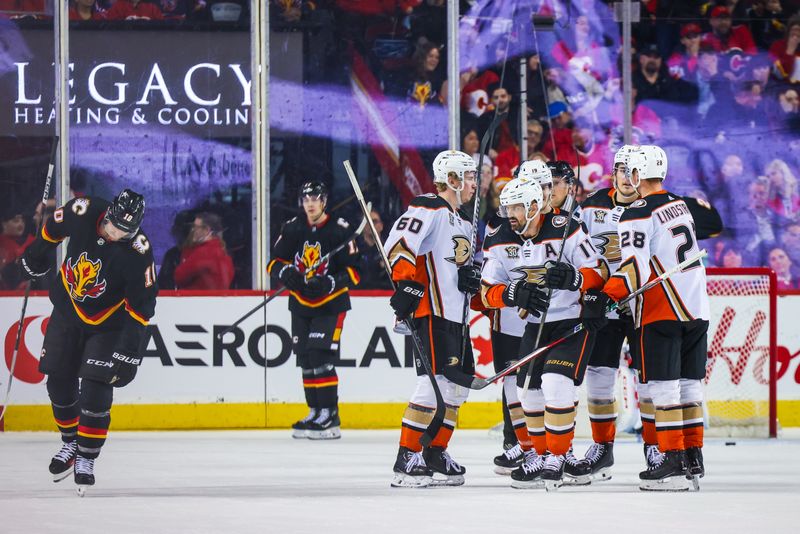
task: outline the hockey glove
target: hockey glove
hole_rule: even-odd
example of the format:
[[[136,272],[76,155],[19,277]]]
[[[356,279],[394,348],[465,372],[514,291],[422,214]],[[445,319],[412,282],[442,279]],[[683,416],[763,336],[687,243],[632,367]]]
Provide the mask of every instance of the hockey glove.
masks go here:
[[[49,272],[50,268],[44,263],[37,261],[29,255],[27,249],[19,261],[20,269],[20,274],[24,280],[33,280],[39,278],[45,275]]]
[[[390,300],[390,304],[396,315],[399,320],[404,320],[414,313],[418,306],[420,301],[424,295],[424,286],[418,282],[412,281],[404,280],[397,283],[396,289]]]
[[[544,282],[546,287],[554,289],[559,289],[571,291],[576,291],[580,289],[583,281],[583,276],[575,267],[565,262],[550,262],[545,275]]]
[[[590,289],[583,295],[582,299],[583,309],[581,317],[584,328],[590,332],[596,332],[605,327],[608,322],[606,315],[606,311],[609,301],[608,295],[598,290]]]
[[[458,290],[469,295],[474,295],[480,291],[481,273],[480,266],[474,265],[464,265],[458,269]]]
[[[280,271],[278,276],[281,282],[291,291],[300,292],[305,286],[303,275],[298,271],[294,265],[286,264]]]
[[[510,283],[503,292],[502,298],[505,305],[511,307],[517,307],[530,313],[538,317],[546,310],[549,304],[549,299],[547,293],[539,288],[535,285],[521,280],[517,280]]]
[[[303,295],[311,299],[318,299],[332,293],[336,288],[335,279],[330,274],[325,276],[314,276],[307,281],[305,286],[302,290]]]

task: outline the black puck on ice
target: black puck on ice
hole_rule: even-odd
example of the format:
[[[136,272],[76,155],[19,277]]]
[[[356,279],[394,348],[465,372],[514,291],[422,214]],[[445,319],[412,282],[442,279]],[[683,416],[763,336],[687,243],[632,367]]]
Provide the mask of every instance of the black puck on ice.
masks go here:
[[[736,442],[734,441],[726,441],[725,444],[727,446],[735,446],[736,444]]]

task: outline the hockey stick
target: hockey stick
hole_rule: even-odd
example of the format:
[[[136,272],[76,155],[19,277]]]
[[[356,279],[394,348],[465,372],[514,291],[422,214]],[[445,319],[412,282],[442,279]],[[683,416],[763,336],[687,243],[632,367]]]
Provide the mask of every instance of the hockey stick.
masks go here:
[[[550,349],[562,343],[573,336],[584,330],[583,324],[579,323],[574,327],[573,331],[543,347],[535,349],[535,350],[511,365],[492,376],[485,379],[486,383],[479,383],[470,389],[480,390],[499,379],[509,374],[529,362],[531,362]],[[703,249],[696,255],[687,259],[648,282],[640,288],[618,302],[612,303],[606,308],[606,314],[626,304],[645,292],[660,284],[674,274],[699,261],[707,255],[707,251]]]
[[[415,350],[415,364],[418,368],[423,367],[431,383],[435,395],[436,407],[433,418],[425,431],[420,437],[420,442],[424,447],[430,445],[444,422],[446,408],[444,400],[432,369],[429,356],[425,352],[417,330],[411,319],[407,318],[403,321],[411,335]],[[392,271],[380,235],[375,228],[369,214],[358,182],[349,160],[344,160],[343,164],[362,210],[365,214],[369,227],[375,241],[375,245],[380,254],[386,272],[394,290],[396,290],[396,285],[392,277]]]
[[[321,258],[310,268],[308,272],[312,273],[322,264],[349,245],[349,243],[358,237],[363,231],[370,216],[366,216],[361,222],[354,232],[344,241]],[[280,295],[284,293],[287,288],[282,286],[271,295],[232,324],[220,332],[217,337],[220,339],[226,334],[234,330],[240,324],[263,307]],[[372,204],[370,202],[367,206],[368,214],[371,209]]]
[[[501,123],[507,116],[508,112],[496,114],[486,131],[480,143],[478,167],[476,175],[476,190],[473,200],[473,211],[471,235],[470,243],[471,245],[470,251],[466,265],[471,265],[474,259],[477,242],[477,222],[480,210],[480,189],[482,174],[482,167],[487,147],[492,141],[495,132]],[[461,354],[462,362],[466,352],[467,344],[471,341],[468,339],[469,313],[469,306],[470,296],[465,292],[462,315],[462,343]]]
[[[25,285],[23,302],[19,319],[11,361],[9,368],[9,377],[3,404],[0,407],[0,421],[3,420],[8,404],[12,385],[24,321],[28,301],[31,287],[31,280],[28,280]],[[49,197],[52,180],[59,141],[59,137],[54,135],[47,171],[45,184],[42,199],[42,215],[39,222],[35,236],[38,238],[41,232],[45,219],[47,201]]]
[[[561,241],[560,248],[556,263],[561,262],[573,217],[574,213],[578,206],[577,199],[570,195],[567,200],[572,199],[572,204],[567,219]],[[543,311],[534,346],[535,348],[539,346],[543,332],[549,307],[549,303],[553,290],[552,288],[547,288],[547,294],[548,308]],[[534,368],[534,362],[532,359],[527,369],[522,392],[523,399],[527,396],[528,388],[531,381]],[[575,180],[579,182],[580,166],[580,161],[578,158],[578,175]],[[577,148],[573,145],[574,148],[577,156]],[[552,201],[552,189],[551,191],[551,203]]]

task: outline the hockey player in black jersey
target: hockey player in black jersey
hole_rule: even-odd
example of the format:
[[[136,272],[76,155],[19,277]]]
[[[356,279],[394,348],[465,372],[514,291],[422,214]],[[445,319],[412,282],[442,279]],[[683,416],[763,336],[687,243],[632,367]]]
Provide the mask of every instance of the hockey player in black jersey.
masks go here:
[[[317,181],[310,181],[302,186],[300,200],[305,215],[286,222],[275,245],[273,259],[268,266],[268,272],[279,279],[290,291],[289,308],[291,313],[294,352],[302,369],[303,385],[309,414],[293,425],[293,438],[336,439],[341,436],[338,406],[338,379],[334,363],[338,360],[340,338],[346,313],[350,308],[349,289],[359,283],[357,247],[354,241],[326,261],[321,261],[327,253],[354,235],[348,222],[343,219],[335,219],[325,212],[328,194],[325,185]]]
[[[75,198],[54,212],[35,241],[26,251],[20,261],[22,275],[32,280],[44,276],[51,267],[48,260],[59,243],[69,238],[58,278],[51,287],[49,294],[54,307],[46,330],[39,366],[39,371],[48,376],[47,387],[56,424],[61,433],[63,446],[51,461],[50,470],[56,482],[65,479],[73,469],[80,496],[95,482],[93,467],[107,436],[114,387],[124,387],[134,379],[141,360],[138,352],[147,321],[154,315],[157,291],[155,267],[150,242],[140,228],[144,216],[145,202],[141,195],[126,189],[111,202],[95,197]]]

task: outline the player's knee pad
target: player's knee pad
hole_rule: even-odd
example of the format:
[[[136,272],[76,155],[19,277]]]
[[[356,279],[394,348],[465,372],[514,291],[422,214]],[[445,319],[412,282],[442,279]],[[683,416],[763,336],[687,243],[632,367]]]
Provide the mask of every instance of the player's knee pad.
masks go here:
[[[311,369],[320,367],[328,364],[333,365],[336,359],[336,353],[330,350],[316,349],[308,349],[305,354],[303,360],[303,367]]]
[[[587,397],[591,399],[606,400],[615,398],[614,392],[614,388],[616,380],[617,369],[609,367],[601,367],[589,366],[586,371],[585,380],[587,391]]]
[[[67,406],[73,404],[78,400],[78,378],[75,376],[70,376],[62,374],[48,374],[46,386],[49,397],[52,403],[61,406]]]
[[[444,401],[448,405],[458,407],[462,405],[468,397],[469,389],[456,384],[441,375],[437,375],[436,380]],[[436,397],[431,382],[427,375],[417,377],[416,388],[410,400],[411,403],[427,407],[436,407]]]
[[[113,393],[114,387],[108,384],[89,379],[84,378],[81,382],[80,395],[81,409],[91,412],[96,415],[99,414],[104,414],[110,411],[113,400]]]
[[[546,406],[563,407],[574,406],[576,388],[572,379],[556,373],[545,373],[542,377],[542,391],[544,396]]]
[[[545,405],[544,394],[541,389],[531,389],[527,390],[527,395],[523,389],[518,387],[517,392],[524,411],[525,413],[536,412],[543,412]]]
[[[517,403],[519,402],[519,398],[517,394],[517,381],[516,376],[508,376],[508,375],[503,378],[503,390],[505,394],[506,398],[506,405]]]
[[[680,384],[680,380],[668,380],[666,381],[652,381],[648,382],[650,395],[654,405],[657,407],[666,406],[673,406],[681,404]]]
[[[693,403],[703,403],[703,388],[701,380],[689,379],[682,379],[680,381],[680,399],[682,404]]]

